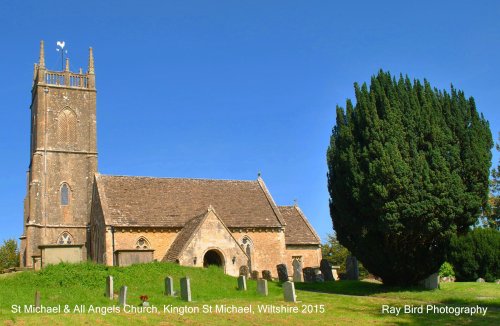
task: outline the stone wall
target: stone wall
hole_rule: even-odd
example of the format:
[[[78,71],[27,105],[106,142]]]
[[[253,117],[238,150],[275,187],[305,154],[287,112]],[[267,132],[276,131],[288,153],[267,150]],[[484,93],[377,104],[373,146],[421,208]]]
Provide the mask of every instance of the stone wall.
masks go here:
[[[94,87],[92,74],[92,85],[88,87],[71,87],[67,85],[46,84],[45,69],[39,68],[33,89],[33,99],[31,105],[31,128],[30,167],[27,178],[27,193],[25,201],[24,226],[24,237],[22,244],[22,265],[31,266],[32,256],[41,254],[39,246],[56,244],[58,234],[66,230],[75,238],[74,243],[85,244],[87,240],[86,226],[89,221],[93,178],[97,168],[96,131],[96,92]],[[61,187],[66,183],[69,188],[68,204],[61,204]],[[86,250],[82,250],[82,256],[86,260]],[[73,73],[67,72],[68,76]]]
[[[286,245],[286,264],[289,271],[293,271],[292,261],[293,257],[297,257],[298,256],[302,257],[302,268],[311,267],[319,267],[322,258],[321,249],[318,245]]]
[[[48,246],[42,246],[41,252],[41,256],[42,268],[50,264],[57,264],[61,262],[73,263],[77,263],[82,261],[82,245],[73,245],[65,246],[52,245]]]
[[[276,265],[282,263],[286,263],[285,248],[285,241],[284,232],[280,229],[266,229],[268,230],[242,232],[235,230],[233,231],[233,235],[237,240],[240,245],[243,243],[243,239],[247,237],[251,240],[252,248],[252,270],[257,270],[260,274],[262,270],[270,270],[273,277],[277,277]]]
[[[120,250],[115,253],[116,265],[119,266],[128,266],[133,264],[144,263],[148,263],[153,261],[153,250],[126,250],[120,251]]]
[[[200,226],[187,246],[181,254],[179,258],[179,264],[186,266],[203,267],[204,259],[207,252],[212,250],[218,254],[223,263],[224,273],[234,276],[238,276],[240,266],[247,264],[247,257],[232,234],[217,217],[214,212],[209,212],[209,214]]]
[[[90,254],[90,259],[95,262],[99,263],[103,263],[107,264],[106,257],[106,245],[107,247],[106,238],[106,224],[104,219],[104,215],[98,188],[96,184],[94,184],[93,191],[93,198],[91,206],[90,234],[90,242],[89,246]]]
[[[175,239],[177,232],[173,230],[144,228],[123,228],[115,227],[114,240],[115,250],[121,250],[136,249],[137,241],[141,238],[146,239],[149,244],[149,249],[154,249],[153,260],[162,261],[168,250]],[[112,243],[111,231],[109,231],[108,236],[111,240],[107,248],[112,248]],[[110,265],[112,265],[112,255],[111,257],[111,261]]]

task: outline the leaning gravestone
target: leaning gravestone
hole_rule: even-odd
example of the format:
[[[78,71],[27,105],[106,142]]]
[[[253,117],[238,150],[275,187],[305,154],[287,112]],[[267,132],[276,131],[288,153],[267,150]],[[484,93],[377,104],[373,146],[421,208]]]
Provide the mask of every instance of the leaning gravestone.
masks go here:
[[[314,268],[310,267],[307,267],[303,269],[303,272],[304,282],[314,282],[316,281],[316,277]]]
[[[38,291],[36,291],[35,294],[35,307],[38,308],[41,306],[40,292]]]
[[[296,296],[295,292],[294,283],[289,281],[283,283],[284,299],[287,302],[296,302]]]
[[[294,259],[292,263],[293,269],[293,281],[296,282],[303,282],[302,267],[302,263],[300,260],[296,259]]]
[[[322,259],[320,265],[321,272],[323,276],[324,281],[335,281],[332,271],[332,268],[330,264],[327,259]]]
[[[437,272],[432,274],[425,279],[420,282],[420,284],[424,286],[425,289],[429,289],[430,290],[439,288],[439,272],[438,274]]]
[[[242,291],[246,291],[247,290],[246,281],[246,277],[242,275],[238,277],[238,290]]]
[[[276,266],[278,267],[277,268],[278,276],[280,282],[287,282],[288,280],[288,275],[287,266],[284,264],[280,264]]]
[[[113,298],[114,293],[113,284],[113,277],[111,276],[107,276],[106,281],[106,290],[105,294],[106,298],[110,299],[111,301]]]
[[[123,286],[120,288],[119,301],[119,305],[123,305],[123,306],[127,305],[127,290],[128,290],[127,286]]]
[[[248,277],[249,271],[248,267],[245,265],[244,265],[240,267],[239,271],[239,275],[243,276]]]
[[[263,270],[262,273],[262,278],[268,281],[272,281],[272,276],[270,271],[268,270]]]
[[[359,279],[359,275],[358,262],[356,257],[351,255],[346,258],[346,279],[349,280],[357,280]]]
[[[173,278],[169,276],[167,278],[166,276],[164,283],[165,281],[165,295],[170,296],[174,296],[175,294],[173,286]]]
[[[268,287],[267,280],[263,279],[259,279],[258,281],[257,279],[257,292],[262,295],[267,296],[268,294]]]
[[[186,301],[190,302],[191,301],[191,297],[190,280],[188,277],[185,277],[180,279],[181,294],[181,298]]]

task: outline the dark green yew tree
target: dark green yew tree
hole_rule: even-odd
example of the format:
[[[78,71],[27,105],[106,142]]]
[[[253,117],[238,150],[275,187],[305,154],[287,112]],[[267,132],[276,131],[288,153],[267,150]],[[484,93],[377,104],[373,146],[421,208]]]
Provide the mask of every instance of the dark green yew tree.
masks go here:
[[[412,83],[408,77],[396,79],[387,72],[380,71],[377,76],[372,77],[370,86],[354,84],[356,104],[347,99],[346,108],[337,107],[336,125],[333,130],[327,154],[330,209],[333,225],[340,243],[356,256],[371,273],[382,278],[385,284],[404,285],[416,284],[420,280],[437,271],[442,264],[452,236],[466,233],[471,225],[476,221],[488,199],[488,180],[493,142],[488,122],[477,112],[473,97],[466,98],[463,92],[451,88],[451,92],[434,90],[429,83],[416,80]]]

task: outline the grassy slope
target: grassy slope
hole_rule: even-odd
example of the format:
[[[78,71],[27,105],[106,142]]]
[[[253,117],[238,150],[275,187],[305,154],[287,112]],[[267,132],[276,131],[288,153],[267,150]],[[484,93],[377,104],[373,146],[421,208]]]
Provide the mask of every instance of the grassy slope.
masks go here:
[[[43,305],[67,304],[72,307],[78,304],[105,306],[117,305],[117,300],[110,301],[104,298],[105,279],[107,275],[114,275],[115,293],[123,285],[128,285],[129,304],[136,305],[140,303],[139,295],[145,294],[149,296],[151,304],[159,307],[162,312],[164,304],[196,306],[222,304],[241,306],[252,305],[256,311],[258,304],[284,304],[281,285],[274,282],[269,283],[269,297],[263,297],[256,294],[256,282],[249,280],[247,292],[236,291],[236,279],[226,275],[216,268],[204,269],[182,267],[174,264],[152,263],[121,268],[89,264],[51,266],[39,272],[26,272],[2,276],[0,280],[0,320],[7,325],[15,323],[26,324],[76,324],[90,323],[107,324],[142,324],[149,323],[178,324],[182,323],[195,324],[269,324],[291,325],[302,324],[364,324],[369,322],[397,324],[471,324],[500,324],[500,285],[484,283],[444,283],[441,290],[426,291],[416,288],[404,289],[383,287],[383,285],[365,282],[335,282],[308,284],[296,284],[298,290],[299,308],[304,304],[325,304],[325,312],[308,314],[196,314],[192,315],[146,314],[66,314],[53,315],[13,314],[10,309],[13,304],[33,304],[35,290],[40,290]],[[406,304],[419,305],[428,303],[475,306],[489,306],[487,316],[419,315],[381,315],[381,304],[400,306]],[[185,303],[178,298],[164,297],[163,279],[168,275],[173,276],[176,286],[180,277],[190,276],[194,303]]]

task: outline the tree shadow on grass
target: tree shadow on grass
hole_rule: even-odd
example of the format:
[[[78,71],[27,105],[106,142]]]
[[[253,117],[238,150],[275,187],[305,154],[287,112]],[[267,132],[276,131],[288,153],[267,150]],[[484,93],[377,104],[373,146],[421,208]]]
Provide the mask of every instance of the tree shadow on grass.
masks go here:
[[[382,304],[379,308],[369,309],[365,309],[357,307],[347,308],[342,308],[346,313],[342,316],[353,316],[358,314],[369,315],[371,321],[382,322],[380,323],[395,325],[468,325],[472,324],[477,325],[498,325],[500,321],[500,315],[498,312],[488,311],[484,316],[481,314],[476,314],[472,315],[463,313],[463,314],[456,315],[452,313],[440,313],[426,312],[424,307],[424,313],[403,313],[403,305],[396,305],[402,308],[401,312],[398,317],[394,314],[382,314]],[[349,321],[349,317],[348,317],[345,322]],[[438,307],[444,305],[437,305]]]
[[[473,299],[467,298],[469,299],[453,298],[446,298],[448,299],[441,300],[441,303],[446,305],[461,306],[473,306],[488,307],[488,310],[493,311],[500,313],[500,305],[499,303],[494,301],[495,299],[496,298],[486,299],[478,299],[480,298]],[[498,301],[498,299],[495,300]]]
[[[411,287],[404,287],[389,286],[378,283],[359,281],[332,281],[334,282],[312,283],[295,283],[295,288],[299,290],[305,291],[337,294],[361,296],[367,296],[381,293],[409,291],[412,292],[418,292],[429,291],[421,287],[417,286]]]
[[[416,301],[440,304],[442,305],[465,306],[474,306],[489,307],[489,311],[498,312],[500,309],[500,304],[497,297],[477,297],[471,296],[463,297],[460,292],[455,293],[439,292],[442,290],[428,290],[419,286],[405,287],[389,286],[378,283],[359,281],[338,281],[334,282],[314,283],[295,283],[295,288],[299,290],[312,292],[333,294],[359,296],[374,296],[393,300]],[[411,292],[410,296],[401,292]],[[391,293],[402,293],[399,295],[391,295]]]

